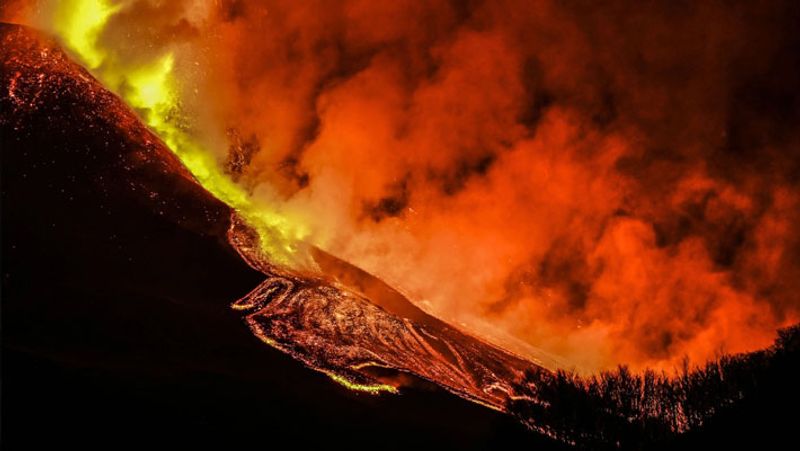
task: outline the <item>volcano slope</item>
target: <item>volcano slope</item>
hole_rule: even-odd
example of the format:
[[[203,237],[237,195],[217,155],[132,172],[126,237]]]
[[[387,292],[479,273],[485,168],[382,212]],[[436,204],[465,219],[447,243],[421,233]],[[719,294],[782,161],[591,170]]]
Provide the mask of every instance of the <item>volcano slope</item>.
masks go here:
[[[264,274],[251,268],[228,243],[231,211],[200,188],[165,147],[117,97],[103,89],[87,72],[70,62],[53,42],[24,27],[0,25],[2,64],[0,68],[0,130],[2,142],[3,449],[34,448],[50,443],[88,448],[137,443],[258,444],[289,440],[305,445],[347,446],[353,448],[432,446],[444,449],[497,447],[516,443],[558,449],[556,442],[528,431],[509,417],[458,398],[419,380],[399,396],[376,397],[349,391],[259,341],[242,323],[241,314],[229,305],[265,281]]]
[[[423,379],[434,381],[462,397],[501,409],[501,401],[517,390],[511,380],[523,371],[554,397],[548,401],[559,408],[541,413],[543,404],[512,398],[510,411],[535,428],[547,417],[568,431],[607,437],[597,426],[631,421],[619,412],[606,412],[607,402],[582,395],[569,383],[563,392],[545,384],[549,373],[471,338],[424,314],[380,281],[322,252],[316,256],[329,278],[287,273],[272,267],[253,244],[246,227],[231,221],[231,210],[207,194],[123,103],[67,58],[52,42],[23,27],[0,25],[0,142],[2,151],[3,381],[2,446],[6,449],[36,449],[48,444],[103,448],[158,443],[237,446],[292,442],[305,446],[345,446],[355,449],[429,447],[448,449],[510,448],[561,449],[564,445],[524,429],[511,418],[449,394]],[[796,346],[791,353],[755,353],[740,360],[755,392],[689,433],[670,438],[660,447],[690,449],[728,444],[776,445],[790,443],[796,421],[798,360]],[[290,357],[352,383],[367,385],[403,379],[402,395],[375,397],[346,390],[319,373],[304,368]],[[619,447],[620,440],[606,440],[591,447]],[[763,360],[758,375],[747,365]],[[542,390],[529,393],[541,399]]]

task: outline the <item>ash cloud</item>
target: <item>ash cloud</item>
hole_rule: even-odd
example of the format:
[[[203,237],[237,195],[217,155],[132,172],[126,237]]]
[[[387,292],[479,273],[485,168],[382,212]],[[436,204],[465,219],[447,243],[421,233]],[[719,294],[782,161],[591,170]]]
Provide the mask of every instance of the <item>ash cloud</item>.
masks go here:
[[[671,368],[685,356],[698,363],[721,352],[747,351],[770,344],[777,328],[800,319],[800,212],[800,107],[800,6],[795,2],[621,2],[583,3],[507,1],[425,2],[316,1],[300,2],[234,0],[199,7],[195,2],[132,2],[125,17],[145,28],[147,40],[188,43],[205,64],[202,105],[221,132],[234,127],[238,136],[256,137],[246,159],[237,159],[236,177],[254,192],[302,213],[314,230],[313,242],[381,277],[433,313],[476,330],[483,322],[534,347],[563,356],[579,369],[592,370],[623,364]],[[526,354],[526,349],[494,335],[500,344]],[[116,34],[135,29],[120,19]],[[142,26],[137,17],[159,18]]]

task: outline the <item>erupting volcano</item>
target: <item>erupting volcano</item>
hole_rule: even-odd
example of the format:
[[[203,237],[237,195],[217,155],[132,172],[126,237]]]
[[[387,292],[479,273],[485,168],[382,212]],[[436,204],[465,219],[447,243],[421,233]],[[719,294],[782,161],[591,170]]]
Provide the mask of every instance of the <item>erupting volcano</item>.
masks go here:
[[[188,366],[191,381],[206,352],[227,356],[204,371],[250,381],[246,368],[287,364],[260,363],[262,349],[275,349],[336,383],[381,405],[394,396],[438,400],[440,389],[509,418],[515,418],[532,432],[509,431],[506,436],[547,447],[666,447],[742,441],[725,426],[745,424],[778,438],[796,417],[752,416],[797,398],[800,306],[800,34],[795,30],[800,10],[794,3],[740,4],[609,3],[601,6],[548,2],[308,2],[107,0],[12,1],[0,7],[2,50],[2,81],[4,315],[11,326],[5,345],[19,369],[52,364],[57,371],[102,360],[103,371],[135,365],[121,354],[103,361],[92,343],[128,343],[142,332],[119,312],[145,298],[159,301],[131,308],[136,318],[160,318],[145,328],[177,331],[145,336],[145,355],[163,355],[146,377]],[[250,390],[225,406],[269,404]],[[484,413],[464,412],[465,423],[485,424]],[[70,317],[85,325],[80,333],[69,328]],[[249,411],[254,425],[266,414]],[[26,379],[21,369],[10,380]]]

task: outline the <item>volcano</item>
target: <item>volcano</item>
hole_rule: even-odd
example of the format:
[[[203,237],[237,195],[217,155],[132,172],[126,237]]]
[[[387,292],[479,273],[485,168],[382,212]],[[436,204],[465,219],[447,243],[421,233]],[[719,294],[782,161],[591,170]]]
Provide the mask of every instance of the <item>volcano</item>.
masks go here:
[[[264,273],[247,264],[229,243],[232,211],[198,186],[180,163],[118,98],[101,87],[92,76],[71,61],[53,42],[21,26],[2,25],[2,79],[3,235],[3,444],[30,447],[52,442],[99,446],[122,435],[146,441],[156,437],[183,442],[261,443],[254,430],[294,435],[310,429],[316,433],[297,437],[301,442],[399,448],[435,442],[447,447],[481,446],[519,439],[552,443],[531,433],[504,415],[448,395],[422,378],[450,377],[447,389],[502,410],[501,386],[489,388],[493,371],[520,371],[527,363],[501,352],[477,367],[458,367],[469,348],[491,349],[479,341],[458,334],[458,342],[447,344],[433,333],[459,334],[420,312],[404,311],[409,316],[430,321],[424,326],[414,326],[397,314],[412,306],[387,299],[383,308],[341,285],[294,275]],[[260,287],[233,306],[247,311],[250,325],[264,328],[266,312],[251,308],[271,299],[270,306],[282,309],[285,321],[274,320],[273,339],[289,349],[291,355],[347,384],[377,385],[379,378],[412,385],[399,396],[375,398],[348,390],[265,345],[250,332],[230,304],[255,288]],[[386,339],[417,340],[407,352],[422,352],[418,358],[435,359],[417,377],[406,371],[410,354],[386,344],[397,360],[374,356],[367,360],[357,341],[376,339],[387,323],[399,335]],[[347,338],[311,334],[302,342],[302,327],[317,320],[313,315],[335,315],[349,308],[381,319],[372,336],[365,322],[331,323],[323,332],[350,335],[350,345],[337,350],[329,340]],[[285,305],[264,294],[279,276],[303,289],[291,300],[313,300],[327,304]]]
[[[48,38],[21,26],[1,25],[0,39],[3,43],[0,94],[3,171],[3,444],[11,449],[36,447],[51,443],[97,447],[133,441],[185,444],[264,445],[278,435],[302,445],[360,448],[507,448],[513,445],[549,449],[582,444],[573,411],[552,406],[584,404],[583,393],[561,398],[559,374],[544,355],[534,362],[484,342],[424,312],[378,278],[316,248],[312,250],[321,273],[294,272],[275,264],[258,247],[256,234],[229,207],[209,194],[128,106],[77,65]],[[797,373],[795,340],[789,337],[773,352],[755,353],[738,366],[760,361],[754,380],[776,382],[710,423],[704,420],[677,441],[682,446],[739,441],[730,428],[778,440],[792,418],[773,414],[797,397],[789,382]],[[562,422],[558,434],[543,421]],[[624,444],[606,436],[602,437],[611,448]],[[521,417],[528,430],[504,412]]]
[[[512,382],[518,380],[532,364],[471,337],[426,314],[400,295],[367,274],[317,250],[317,258],[338,269],[339,278],[316,276],[287,270],[273,265],[268,256],[261,254],[258,238],[238,217],[235,212],[222,208],[211,217],[232,217],[229,229],[230,241],[249,264],[266,276],[267,280],[246,297],[234,304],[233,308],[247,313],[247,322],[259,338],[352,388],[373,392],[382,390],[395,391],[394,386],[378,383],[379,378],[365,371],[371,368],[387,369],[412,374],[438,384],[468,399],[502,411],[510,395],[515,396]],[[15,109],[35,108],[50,85],[63,89],[86,93],[92,98],[102,99],[96,109],[109,119],[121,117],[120,126],[129,133],[128,141],[149,144],[149,148],[122,164],[123,170],[133,172],[152,172],[148,165],[157,165],[164,176],[192,181],[182,167],[156,137],[149,134],[112,95],[81,73],[54,49],[15,45],[30,54],[43,56],[48,62],[25,60],[13,54],[6,60],[19,66],[10,66],[9,97]],[[163,203],[201,205],[204,212],[214,211],[201,201],[162,198],[158,191],[162,185],[154,180],[129,184]],[[364,279],[375,297],[371,299],[347,288],[340,282]],[[46,75],[32,80],[24,75],[31,69],[44,70],[53,67],[50,73],[60,78],[52,80]],[[333,274],[335,269],[331,268],[325,274]]]

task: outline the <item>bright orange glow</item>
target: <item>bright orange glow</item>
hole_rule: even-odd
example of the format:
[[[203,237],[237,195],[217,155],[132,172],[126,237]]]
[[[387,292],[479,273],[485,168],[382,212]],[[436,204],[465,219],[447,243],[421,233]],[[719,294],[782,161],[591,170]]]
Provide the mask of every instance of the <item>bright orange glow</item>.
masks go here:
[[[449,2],[289,1],[96,1],[91,8],[41,13],[31,23],[46,23],[102,80],[134,106],[209,191],[235,208],[261,234],[266,251],[285,264],[314,268],[303,252],[304,243],[313,244],[380,277],[429,313],[531,359],[546,354],[567,367],[593,371],[621,364],[672,369],[686,356],[697,364],[722,352],[742,352],[770,345],[777,328],[800,320],[800,188],[797,181],[798,133],[788,102],[798,97],[791,59],[778,36],[790,27],[778,8],[698,6],[619,4],[610,12],[571,2],[472,2],[460,9]]]

